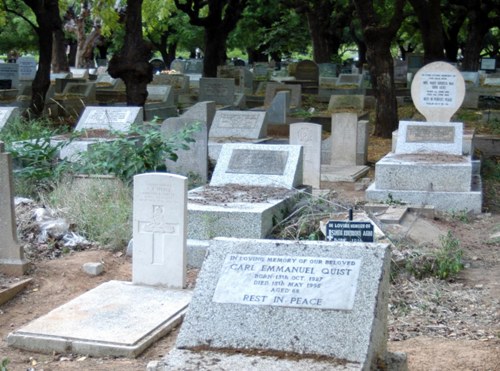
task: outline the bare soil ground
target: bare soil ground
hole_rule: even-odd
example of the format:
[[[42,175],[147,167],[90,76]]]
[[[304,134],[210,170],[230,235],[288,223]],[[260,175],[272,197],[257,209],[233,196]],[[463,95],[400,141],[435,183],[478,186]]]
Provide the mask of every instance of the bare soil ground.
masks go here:
[[[393,229],[389,231],[395,242],[395,251],[401,253],[431,251],[439,244],[439,235],[451,231],[460,242],[464,253],[465,269],[456,278],[445,280],[429,277],[417,280],[411,275],[399,274],[391,284],[388,350],[408,353],[409,370],[500,370],[500,215],[486,213],[469,218],[464,215],[445,215],[435,219],[426,219],[417,215],[412,222],[413,232],[405,234]],[[7,370],[145,370],[148,361],[161,359],[174,345],[178,329],[157,342],[136,359],[112,358],[96,358],[80,354],[42,354],[9,348],[5,340],[9,333],[107,280],[131,280],[131,259],[121,252],[113,252],[93,246],[81,251],[71,251],[66,254],[52,253],[49,246],[43,246],[38,254],[31,250],[31,256],[34,260],[33,268],[28,275],[34,279],[27,289],[0,307],[0,362],[7,357],[10,361]],[[364,191],[355,191],[353,184],[324,184],[336,190],[338,199],[356,204],[363,203]],[[102,261],[105,267],[104,274],[91,278],[81,270],[83,263]],[[387,153],[387,143],[375,142],[381,152]],[[196,270],[190,270],[189,279],[192,285],[196,277]]]

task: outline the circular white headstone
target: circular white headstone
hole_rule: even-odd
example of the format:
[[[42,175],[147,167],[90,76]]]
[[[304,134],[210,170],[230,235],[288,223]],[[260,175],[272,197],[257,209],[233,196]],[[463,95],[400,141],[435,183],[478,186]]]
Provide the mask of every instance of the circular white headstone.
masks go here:
[[[454,113],[459,109],[463,101],[465,93],[465,83],[461,74],[455,67],[448,63],[444,62],[433,62],[422,67],[416,74],[413,80],[411,88],[411,95],[415,106],[420,113],[430,122],[449,122]]]

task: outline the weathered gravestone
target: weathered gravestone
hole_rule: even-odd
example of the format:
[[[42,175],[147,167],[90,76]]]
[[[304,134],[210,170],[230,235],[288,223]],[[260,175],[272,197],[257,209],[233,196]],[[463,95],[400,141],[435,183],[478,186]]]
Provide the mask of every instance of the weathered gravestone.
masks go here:
[[[218,110],[215,114],[209,134],[209,138],[241,138],[254,139],[263,138],[267,132],[266,121],[266,112],[254,111],[224,111]]]
[[[19,65],[19,80],[34,80],[37,69],[37,64],[35,58],[27,56],[26,57],[22,57],[18,58],[16,63]]]
[[[0,130],[9,122],[13,120],[18,117],[19,117],[19,109],[16,107],[0,107]]]
[[[290,92],[290,104],[292,107],[299,108],[301,107],[301,103],[302,97],[301,98],[302,89],[300,84],[292,84],[288,85],[279,83],[270,82],[266,84],[265,97],[264,105],[269,106],[277,93],[281,91],[286,91]]]
[[[253,78],[252,74],[248,69],[244,67],[230,66],[217,66],[217,78],[233,78],[235,82],[235,91],[241,93],[252,93],[253,87]]]
[[[15,211],[14,207],[13,194],[12,162],[10,153],[4,153],[4,143],[0,141],[0,273],[19,276],[24,274],[30,265],[24,258],[24,252],[23,248],[18,242],[17,237]]]
[[[277,187],[291,189],[302,184],[302,153],[301,146],[293,145],[270,145],[254,144],[235,143],[231,144],[224,144],[220,153],[217,164],[210,182],[210,186],[221,186],[229,184],[237,184],[254,186]]]
[[[290,139],[289,141],[291,145],[302,145],[303,149],[303,184],[312,186],[315,190],[320,188],[321,170],[321,146],[322,126],[318,124],[308,123],[295,123],[290,125]]]
[[[128,131],[132,124],[141,124],[143,121],[142,107],[86,107],[75,128],[75,131],[96,129],[107,130]]]
[[[74,83],[70,82],[65,85],[62,95],[65,96],[69,96],[78,97],[78,99],[84,99],[90,101],[95,101],[96,97],[96,87],[95,83]]]
[[[462,210],[480,212],[482,203],[481,181],[479,174],[474,171],[471,156],[463,156],[463,123],[449,123],[450,118],[458,109],[464,98],[465,86],[463,77],[455,67],[444,62],[435,62],[426,65],[418,71],[413,80],[411,91],[415,106],[426,118],[428,122],[400,122],[395,153],[390,153],[375,164],[375,181],[366,191],[367,199],[376,201],[387,199],[389,194],[394,199],[413,204],[433,205],[437,209],[443,211]]]
[[[280,91],[277,92],[267,110],[267,114],[266,119],[268,124],[286,124],[288,115],[290,111],[290,91]]]
[[[214,101],[208,101],[206,102],[199,102],[192,106],[185,112],[181,116],[181,118],[192,119],[198,120],[206,123],[208,131],[210,129],[215,116],[216,110],[216,105]]]
[[[349,244],[344,243],[255,240],[242,240],[222,238],[211,241],[208,253],[198,278],[194,296],[176,342],[176,348],[164,358],[165,366],[157,370],[193,369],[248,370],[372,370],[382,366],[388,370],[405,369],[406,357],[400,354],[399,364],[390,364],[387,348],[387,318],[390,258],[389,246],[381,244]]]
[[[360,88],[362,84],[363,80],[363,75],[361,74],[344,74],[344,73],[339,75],[336,85],[339,87],[345,86],[350,87],[348,86],[353,86],[357,88]]]
[[[329,77],[333,78],[337,77],[337,64],[331,63],[320,63],[318,64],[319,72],[319,76],[322,77]]]
[[[342,109],[355,109],[359,111],[364,111],[365,95],[344,95],[336,94],[330,96],[330,98],[328,106],[328,110],[331,111]]]
[[[85,68],[75,68],[71,67],[70,70],[71,74],[73,78],[77,78],[88,79],[89,77],[89,70]]]
[[[311,82],[313,86],[317,86],[319,83],[319,69],[318,65],[314,62],[309,60],[305,60],[299,62],[296,67],[295,74],[295,79],[301,81],[306,81]]]
[[[15,63],[2,63],[0,66],[0,83],[2,83],[1,89],[17,89],[19,86],[19,65]]]
[[[191,291],[181,289],[185,286],[186,264],[185,254],[186,234],[186,201],[187,181],[185,177],[163,173],[138,174],[134,179],[134,206],[133,229],[134,239],[133,268],[133,282],[115,281],[108,281],[59,307],[10,334],[6,342],[11,346],[27,350],[51,354],[55,353],[73,353],[90,355],[96,357],[135,357],[181,322],[191,298]]]
[[[199,82],[199,101],[214,101],[220,105],[231,105],[234,103],[235,95],[235,83],[234,79],[230,78],[201,78]]]
[[[161,127],[162,134],[168,141],[168,138],[174,136],[183,129],[188,126],[197,125],[198,129],[190,135],[195,142],[189,144],[189,149],[180,149],[176,151],[177,158],[176,161],[166,159],[166,165],[169,172],[186,176],[191,176],[199,183],[206,184],[208,177],[208,135],[206,122],[190,118],[169,118],[164,121]]]

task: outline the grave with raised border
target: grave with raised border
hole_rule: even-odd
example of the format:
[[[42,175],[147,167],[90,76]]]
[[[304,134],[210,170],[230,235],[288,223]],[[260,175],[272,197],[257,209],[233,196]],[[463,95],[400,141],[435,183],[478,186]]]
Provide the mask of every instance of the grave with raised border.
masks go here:
[[[187,213],[186,209],[187,179],[177,175],[157,173],[134,176],[133,234],[134,238],[134,251],[132,265],[132,282],[118,281],[108,281],[44,315],[8,335],[7,342],[9,346],[48,354],[69,352],[97,357],[117,356],[136,357],[157,340],[168,333],[181,322],[192,296],[191,291],[184,289],[186,285],[186,241]]]
[[[400,122],[395,152],[391,152],[375,164],[375,180],[366,191],[366,199],[373,201],[383,201],[390,198],[411,204],[433,205],[436,209],[442,211],[465,210],[477,213],[481,212],[482,202],[481,179],[475,163],[469,155],[463,155],[463,124],[450,122],[452,116],[462,104],[465,92],[464,78],[456,68],[446,62],[434,62],[420,69],[414,77],[411,89],[412,98],[417,109],[426,118],[427,122],[407,121]]]
[[[247,238],[264,238],[269,234],[274,224],[286,217],[286,212],[297,199],[303,195],[302,191],[297,190],[302,184],[302,147],[297,145],[255,144],[234,143],[223,145],[209,185],[190,190],[188,194],[188,201],[189,222],[188,235],[190,239],[199,240],[208,240],[214,237],[221,236]]]
[[[208,254],[199,275],[193,298],[177,339],[176,346],[163,360],[164,364],[155,370],[191,369],[298,370],[369,370],[381,367],[388,370],[404,370],[406,366],[406,355],[387,353],[387,317],[390,263],[390,247],[386,244],[376,244],[333,242],[250,240],[219,238],[211,242]],[[236,327],[228,327],[227,323],[238,323]]]

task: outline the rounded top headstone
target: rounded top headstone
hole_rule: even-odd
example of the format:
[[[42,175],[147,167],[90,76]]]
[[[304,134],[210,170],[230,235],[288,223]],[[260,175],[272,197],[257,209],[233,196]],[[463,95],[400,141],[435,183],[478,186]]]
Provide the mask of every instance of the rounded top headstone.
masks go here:
[[[430,122],[449,122],[454,113],[459,109],[464,99],[465,93],[465,82],[460,72],[451,64],[444,62],[433,62],[419,69],[413,80],[411,88],[411,95],[415,106],[420,113]]]

